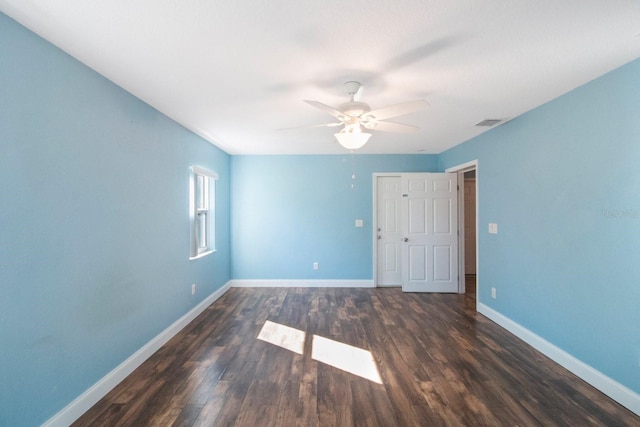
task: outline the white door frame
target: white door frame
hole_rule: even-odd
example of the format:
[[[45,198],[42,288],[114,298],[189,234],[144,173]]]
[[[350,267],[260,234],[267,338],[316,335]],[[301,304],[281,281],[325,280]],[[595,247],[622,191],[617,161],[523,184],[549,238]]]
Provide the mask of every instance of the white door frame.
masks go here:
[[[477,309],[480,285],[479,264],[479,223],[478,219],[479,205],[479,194],[478,190],[479,172],[479,163],[477,159],[445,169],[445,172],[451,172],[458,173],[458,182],[464,183],[464,173],[472,170],[476,170],[476,179],[475,183],[476,189],[475,209],[476,221],[476,238],[475,242],[476,248],[476,307]],[[459,188],[458,195],[458,227],[459,231],[458,240],[459,257],[458,261],[459,267],[459,293],[465,293],[465,287],[464,236],[464,223],[464,184]]]

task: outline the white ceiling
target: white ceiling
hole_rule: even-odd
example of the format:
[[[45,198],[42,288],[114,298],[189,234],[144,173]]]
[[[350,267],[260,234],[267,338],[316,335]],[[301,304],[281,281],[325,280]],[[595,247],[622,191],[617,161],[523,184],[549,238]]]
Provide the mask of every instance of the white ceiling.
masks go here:
[[[342,83],[354,79],[364,84],[358,98],[375,108],[416,99],[427,99],[431,108],[393,120],[421,127],[415,135],[376,132],[361,153],[438,153],[488,130],[473,126],[485,118],[513,118],[640,56],[640,2],[635,0],[303,0],[135,0],[0,0],[0,10],[170,117],[231,154],[328,154],[344,152],[332,135],[337,128],[277,129],[336,121],[330,116],[301,101],[306,98],[334,106],[349,100]]]

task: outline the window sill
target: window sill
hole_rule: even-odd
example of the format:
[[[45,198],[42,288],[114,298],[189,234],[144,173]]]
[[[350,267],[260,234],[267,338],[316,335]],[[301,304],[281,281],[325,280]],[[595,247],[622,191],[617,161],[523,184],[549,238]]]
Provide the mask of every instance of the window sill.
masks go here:
[[[194,256],[189,258],[189,260],[195,260],[201,258],[202,258],[208,255],[216,252],[215,248],[214,250],[210,250],[205,252],[200,253]]]

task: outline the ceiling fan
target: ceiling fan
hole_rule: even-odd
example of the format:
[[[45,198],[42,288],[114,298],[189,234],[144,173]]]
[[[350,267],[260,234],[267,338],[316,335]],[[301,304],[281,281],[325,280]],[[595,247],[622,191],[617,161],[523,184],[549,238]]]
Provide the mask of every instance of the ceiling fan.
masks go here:
[[[425,109],[430,105],[424,100],[411,101],[371,110],[368,104],[354,100],[361,86],[360,82],[350,81],[345,84],[351,100],[334,108],[320,102],[311,100],[303,101],[337,118],[338,122],[317,125],[313,127],[330,127],[345,126],[335,136],[340,144],[346,148],[352,150],[360,148],[367,142],[371,135],[363,130],[372,130],[388,132],[398,132],[405,133],[416,132],[419,128],[415,126],[386,121],[386,119],[397,117]]]

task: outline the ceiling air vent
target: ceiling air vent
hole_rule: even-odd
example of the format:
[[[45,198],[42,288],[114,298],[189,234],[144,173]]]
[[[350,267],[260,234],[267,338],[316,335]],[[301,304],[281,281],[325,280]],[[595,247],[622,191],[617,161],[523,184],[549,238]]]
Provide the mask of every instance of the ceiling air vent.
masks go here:
[[[503,122],[504,119],[485,119],[475,125],[475,126],[482,127],[491,127],[502,122]]]

